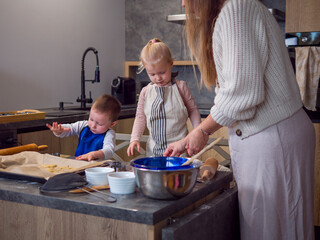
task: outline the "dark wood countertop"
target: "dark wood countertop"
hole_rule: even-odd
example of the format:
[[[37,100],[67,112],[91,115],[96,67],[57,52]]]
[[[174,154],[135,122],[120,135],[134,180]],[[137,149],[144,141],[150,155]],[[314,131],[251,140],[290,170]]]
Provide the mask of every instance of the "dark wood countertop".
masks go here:
[[[46,123],[51,123],[55,121],[61,123],[69,123],[83,120],[87,120],[89,115],[89,110],[74,110],[74,108],[65,108],[62,112],[57,108],[49,108],[45,109],[40,109],[38,110],[43,111],[47,114],[45,118],[36,120],[6,123],[0,124],[0,131],[15,131],[18,133],[22,133],[45,130],[47,130]],[[125,106],[121,111],[119,118],[120,120],[123,119],[134,118],[136,111],[136,106]],[[306,111],[313,123],[320,123],[320,111],[314,112],[310,111]],[[207,117],[210,113],[210,107],[207,105],[201,105],[197,107],[199,107],[199,111],[202,118]],[[62,113],[61,116],[58,116],[58,112]]]
[[[83,120],[87,120],[89,115],[90,110],[83,110],[77,109],[70,107],[68,107],[61,111],[57,108],[38,109],[41,111],[46,112],[46,117],[43,119],[34,120],[28,121],[24,121],[0,124],[0,131],[6,131],[10,130],[15,131],[18,133],[23,133],[35,131],[45,130],[47,129],[46,124],[47,123],[57,122],[62,123],[69,123]],[[126,119],[135,117],[136,110],[136,106],[123,106],[118,119]],[[199,108],[200,113],[201,117],[205,118],[210,113],[210,109],[206,108]]]
[[[47,109],[38,109],[41,111],[46,112],[46,117],[43,119],[34,120],[28,121],[24,121],[0,124],[0,131],[6,131],[10,130],[17,131],[17,133],[22,133],[36,131],[45,130],[47,129],[46,124],[47,123],[57,122],[62,123],[69,123],[83,120],[87,120],[89,115],[90,110],[75,110],[71,108],[65,108],[62,112],[57,108],[49,108]],[[131,118],[135,117],[136,107],[132,107],[130,108],[126,108],[122,109],[120,114],[119,119],[124,119]],[[58,115],[60,111],[61,115]]]
[[[61,210],[65,211],[74,212],[90,215],[146,224],[153,225],[182,210],[202,199],[206,198],[215,191],[221,190],[233,180],[233,176],[231,172],[218,171],[215,177],[207,183],[197,183],[191,193],[181,199],[175,200],[158,200],[147,198],[137,189],[135,193],[126,195],[119,195],[111,194],[108,189],[106,191],[117,198],[117,202],[113,203],[109,203],[91,195],[85,194],[73,194],[68,192],[64,192],[47,195],[40,193],[39,188],[42,184],[41,183],[7,179],[5,178],[0,178],[0,200],[8,201]]]

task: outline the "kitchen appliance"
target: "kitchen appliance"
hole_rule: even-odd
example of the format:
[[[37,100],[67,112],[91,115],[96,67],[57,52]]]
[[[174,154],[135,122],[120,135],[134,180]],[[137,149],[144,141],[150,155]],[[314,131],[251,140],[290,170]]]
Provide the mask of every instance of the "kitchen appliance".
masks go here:
[[[119,76],[113,80],[111,84],[111,87],[112,95],[119,100],[122,105],[129,105],[136,104],[136,83],[134,79],[130,78],[120,77]]]

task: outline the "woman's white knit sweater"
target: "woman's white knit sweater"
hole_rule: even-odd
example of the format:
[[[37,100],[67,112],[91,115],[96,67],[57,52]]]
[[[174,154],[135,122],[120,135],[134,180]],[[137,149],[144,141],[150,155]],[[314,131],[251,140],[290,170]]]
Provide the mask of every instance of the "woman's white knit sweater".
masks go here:
[[[282,120],[291,116],[301,108],[302,104],[298,87],[288,53],[284,43],[284,38],[277,22],[264,5],[260,2],[256,0],[228,0],[223,7],[217,19],[214,30],[213,37],[213,52],[218,78],[219,85],[216,89],[215,105],[211,109],[211,115],[214,120],[221,125],[229,127],[235,126],[242,132],[241,139],[261,131],[266,128]]]

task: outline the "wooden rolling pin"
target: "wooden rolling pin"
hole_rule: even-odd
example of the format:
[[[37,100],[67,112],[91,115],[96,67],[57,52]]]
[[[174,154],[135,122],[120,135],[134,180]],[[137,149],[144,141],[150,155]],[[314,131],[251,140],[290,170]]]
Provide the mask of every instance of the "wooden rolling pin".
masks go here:
[[[216,173],[219,164],[218,162],[215,158],[211,157],[210,156],[200,168],[199,173],[201,177],[201,179],[205,181],[213,178]]]
[[[22,152],[23,151],[40,151],[45,150],[49,147],[46,145],[42,145],[38,146],[34,143],[30,144],[28,144],[15,147],[8,148],[2,149],[0,149],[0,155],[10,155]]]

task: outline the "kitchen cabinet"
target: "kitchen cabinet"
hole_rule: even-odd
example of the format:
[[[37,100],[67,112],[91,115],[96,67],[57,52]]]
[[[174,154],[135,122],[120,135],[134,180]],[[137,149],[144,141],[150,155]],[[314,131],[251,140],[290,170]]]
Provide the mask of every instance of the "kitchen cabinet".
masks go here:
[[[0,148],[5,148],[33,143],[35,143],[38,145],[47,145],[49,148],[41,153],[60,153],[66,155],[74,155],[78,142],[78,136],[72,136],[65,138],[59,138],[53,135],[53,133],[46,127],[46,123],[58,122],[61,123],[69,123],[83,120],[87,120],[89,115],[89,111],[85,112],[77,113],[71,115],[69,114],[54,117],[52,116],[47,116],[43,119],[28,121],[13,122],[0,124]],[[128,125],[130,128],[130,119],[128,124],[127,119],[133,118],[135,113],[135,108],[130,108],[124,109],[120,112],[119,120],[119,124],[120,128],[127,129]],[[42,110],[47,113],[56,112],[59,110],[53,108]],[[67,112],[71,111],[67,108],[66,108]],[[130,131],[131,134],[131,128]]]
[[[18,143],[22,145],[33,143],[37,144],[38,145],[47,145],[48,147],[49,148],[44,151],[41,152],[43,153],[58,153],[66,155],[74,155],[78,142],[78,137],[76,136],[72,136],[64,138],[59,138],[55,136],[54,135],[50,130],[43,130],[41,131],[37,131],[25,133],[18,134]]]
[[[51,119],[46,119],[44,120],[37,120],[26,122],[7,124],[0,124],[0,136],[2,132],[4,138],[10,137],[15,139],[17,138],[19,144],[24,144],[35,143],[38,145],[48,145],[49,148],[43,152],[52,153],[60,153],[68,155],[73,155],[75,151],[78,142],[78,138],[74,136],[67,138],[58,138],[53,135],[51,131],[46,129],[45,124]],[[316,131],[316,151],[314,171],[315,176],[314,185],[315,194],[314,195],[314,223],[316,226],[320,226],[320,123],[313,123]],[[134,118],[135,110],[130,110],[130,113],[123,115],[114,129],[118,133],[122,133],[131,134]],[[210,150],[203,154],[201,158],[203,161],[209,157],[216,157],[220,163],[226,159],[214,150]],[[217,138],[222,136],[226,139],[228,138],[227,133],[227,128],[222,128],[209,137]],[[76,118],[74,117],[67,117],[59,119],[64,122],[71,122],[77,120],[87,119],[88,116],[80,116]],[[126,153],[126,147],[119,153],[126,161],[130,160]],[[222,147],[228,154],[229,150],[227,146]],[[191,124],[188,120],[188,129],[192,130]],[[147,129],[144,134],[148,135]],[[36,132],[35,129],[41,129]],[[57,121],[57,119],[53,119],[51,120]]]
[[[320,31],[320,0],[286,0],[286,8],[285,25],[285,29],[286,33],[305,32],[313,32]]]
[[[78,136],[73,136],[62,138],[57,137],[49,130],[40,130],[42,131],[37,131],[18,134],[18,143],[22,145],[33,143],[40,145],[47,145],[49,148],[41,153],[59,153],[65,155],[69,155],[73,156],[77,147],[78,143]],[[117,133],[122,133],[131,134],[134,118],[129,118],[127,119],[122,119],[118,120],[118,124],[113,128]],[[125,158],[126,154],[126,149],[122,149],[118,154]]]
[[[238,228],[238,215],[237,188],[228,188],[232,178],[232,173],[219,171],[211,181],[204,183],[197,183],[190,194],[177,200],[158,200],[147,198],[138,190],[134,194],[122,195],[114,195],[118,201],[114,203],[109,203],[88,194],[73,194],[66,192],[47,195],[39,192],[40,183],[31,183],[0,178],[0,235],[0,239],[5,240],[13,239],[36,240],[46,239],[50,240],[59,239],[81,240],[90,239],[129,239],[150,240],[171,239],[166,237],[184,227],[188,227],[189,218],[196,223],[196,217],[201,215],[204,222],[198,221],[197,226],[194,230],[199,232],[199,236],[207,235],[200,239],[235,239],[230,237]],[[226,229],[230,230],[225,233],[223,237],[213,237],[211,227],[214,222],[214,228],[219,228],[220,232]],[[182,239],[188,239],[188,233],[182,233]],[[166,228],[166,233],[162,232]],[[184,222],[185,224],[178,224]]]
[[[316,133],[316,148],[315,155],[314,174],[315,178],[314,183],[314,225],[316,226],[320,226],[320,123],[319,123],[314,124],[314,125]]]
[[[16,145],[17,141],[17,135],[16,131],[8,129],[5,129],[0,131],[0,149],[12,147]]]

